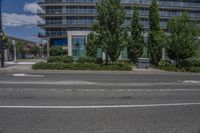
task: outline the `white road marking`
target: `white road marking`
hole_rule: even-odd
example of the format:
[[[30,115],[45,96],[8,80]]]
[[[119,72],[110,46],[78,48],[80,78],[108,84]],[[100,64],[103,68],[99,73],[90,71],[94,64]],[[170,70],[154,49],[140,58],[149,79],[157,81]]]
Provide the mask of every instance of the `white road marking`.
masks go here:
[[[147,87],[152,86],[161,86],[178,85],[191,85],[191,83],[176,82],[164,83],[166,82],[161,83],[163,82],[151,83],[101,83],[86,81],[53,81],[49,82],[45,81],[41,81],[29,82],[31,81],[24,82],[6,81],[0,81],[0,84],[12,84],[19,85],[17,84],[21,85],[19,84],[28,85],[32,85],[30,84],[35,85],[89,85],[106,86],[110,86],[127,87],[131,86],[134,87],[144,87],[149,86]],[[192,85],[200,86],[200,83],[195,83],[195,84],[193,83]],[[42,78],[42,75],[31,75],[36,77],[38,76],[39,77],[41,76]]]
[[[183,83],[187,83],[198,84],[200,83],[200,81],[196,80],[187,80],[183,81]]]
[[[49,82],[44,82],[46,81],[42,82],[41,81],[37,82],[39,81],[31,82],[26,81],[28,82],[17,82],[13,81],[9,82],[5,81],[0,81],[0,84],[14,84],[21,85],[19,84],[27,85],[31,85],[29,84],[36,85],[93,85],[97,84],[95,82],[81,81],[59,81],[53,82],[55,81]]]
[[[39,91],[43,90],[48,91],[57,91],[66,90],[68,92],[76,91],[77,92],[173,92],[180,91],[178,92],[182,91],[184,92],[185,91],[200,91],[200,89],[49,89],[45,88],[47,89],[43,89],[27,88],[3,88],[1,89],[0,87],[0,91]]]
[[[0,106],[0,108],[8,108],[13,109],[11,108],[16,109],[16,108],[23,109],[98,109],[115,108],[139,108],[156,107],[164,107],[181,106],[189,106],[200,105],[200,103],[169,103],[165,104],[149,104],[133,105],[104,105],[88,106]]]
[[[37,75],[27,74],[21,73],[23,74],[13,74],[14,77],[44,77],[44,75]]]

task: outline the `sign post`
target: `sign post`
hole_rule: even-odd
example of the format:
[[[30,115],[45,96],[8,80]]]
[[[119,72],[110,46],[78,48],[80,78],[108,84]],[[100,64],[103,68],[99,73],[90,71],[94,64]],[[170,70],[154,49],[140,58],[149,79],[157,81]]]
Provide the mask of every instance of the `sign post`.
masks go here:
[[[1,67],[4,67],[4,55],[3,44],[2,40],[3,38],[2,25],[2,14],[1,10],[2,0],[0,0],[0,57],[1,63]]]

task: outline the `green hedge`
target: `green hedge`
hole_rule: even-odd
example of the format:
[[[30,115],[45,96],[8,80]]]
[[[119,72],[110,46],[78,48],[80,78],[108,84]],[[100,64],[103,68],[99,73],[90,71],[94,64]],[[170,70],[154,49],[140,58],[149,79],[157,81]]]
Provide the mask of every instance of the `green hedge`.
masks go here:
[[[102,70],[119,71],[130,71],[132,70],[132,66],[125,64],[115,63],[107,65],[92,64],[86,63],[81,64],[79,63],[70,64],[62,63],[50,63],[44,62],[40,62],[35,64],[32,66],[32,69],[39,70]]]
[[[176,72],[181,71],[175,66],[176,65],[167,60],[163,60],[159,62],[159,68],[165,71],[169,71]]]
[[[47,61],[47,62],[52,63],[73,63],[73,58],[70,56],[50,56]]]
[[[77,63],[91,63],[89,64],[93,63],[96,63],[96,58],[92,57],[79,57],[77,61]]]
[[[186,61],[182,61],[182,67],[180,68],[178,68],[174,65],[176,64],[173,64],[169,61],[161,61],[159,64],[159,68],[166,71],[177,72],[190,72],[199,73],[200,71],[200,64],[198,60],[184,60]]]
[[[196,59],[189,59],[181,61],[181,66],[184,67],[200,67],[200,60]]]
[[[177,72],[180,71],[177,67],[171,66],[164,66],[166,67],[161,67],[159,68],[165,71]]]
[[[187,67],[184,69],[188,72],[199,73],[200,71],[200,67]]]

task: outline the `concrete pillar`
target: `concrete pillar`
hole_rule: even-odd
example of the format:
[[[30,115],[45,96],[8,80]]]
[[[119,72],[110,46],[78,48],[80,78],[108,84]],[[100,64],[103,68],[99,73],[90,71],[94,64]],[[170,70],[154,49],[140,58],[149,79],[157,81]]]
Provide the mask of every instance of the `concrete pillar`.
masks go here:
[[[8,61],[8,49],[4,49],[4,61]]]
[[[68,55],[71,56],[72,56],[72,35],[68,34]]]
[[[105,59],[106,61],[106,56],[104,51],[102,55],[104,56],[102,57],[104,61]]]
[[[122,60],[122,52],[119,57],[119,60]]]
[[[51,57],[50,56],[50,39],[48,39],[47,44],[47,58]]]
[[[165,48],[162,48],[162,60],[165,60]]]
[[[14,62],[17,62],[17,55],[16,46],[16,42],[17,41],[13,40],[12,41],[14,52]]]

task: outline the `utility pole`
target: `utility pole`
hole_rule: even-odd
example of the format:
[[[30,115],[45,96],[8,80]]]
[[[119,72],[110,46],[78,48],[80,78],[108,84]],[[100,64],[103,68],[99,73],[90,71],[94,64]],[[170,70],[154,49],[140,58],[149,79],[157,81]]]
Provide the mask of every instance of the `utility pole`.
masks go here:
[[[0,0],[0,55],[1,63],[1,67],[4,67],[4,55],[3,42],[2,41],[3,37],[2,24],[2,10],[1,12],[2,8],[2,0]]]

